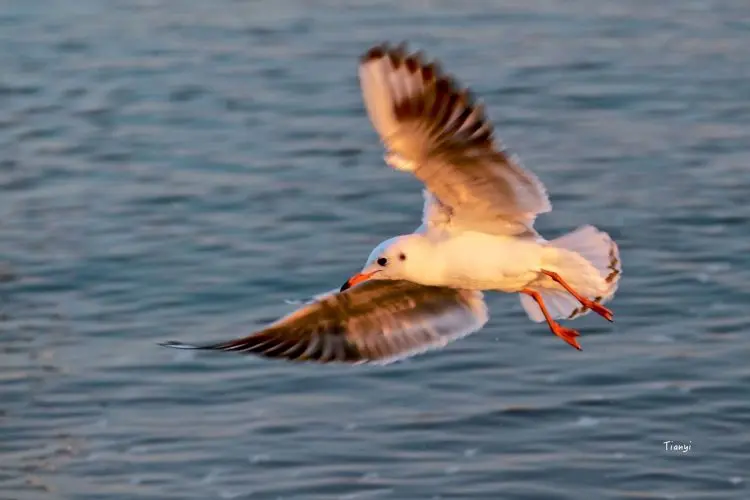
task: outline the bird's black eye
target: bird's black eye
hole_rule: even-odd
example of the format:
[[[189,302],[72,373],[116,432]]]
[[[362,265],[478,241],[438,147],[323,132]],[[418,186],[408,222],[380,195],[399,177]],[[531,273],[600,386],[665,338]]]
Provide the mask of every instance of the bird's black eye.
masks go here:
[[[382,266],[383,267],[387,265],[387,258],[383,257],[379,258],[377,260],[378,265]]]
[[[404,261],[406,260],[406,255],[404,253],[400,253],[399,256],[399,260]]]

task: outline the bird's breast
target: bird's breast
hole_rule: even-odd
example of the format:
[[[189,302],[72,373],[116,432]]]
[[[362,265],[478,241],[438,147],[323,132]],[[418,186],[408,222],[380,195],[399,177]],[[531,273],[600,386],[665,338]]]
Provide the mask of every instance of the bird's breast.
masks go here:
[[[468,232],[453,237],[443,243],[444,278],[451,287],[484,290],[496,290],[508,292],[518,291],[536,278],[541,266],[541,247],[537,242],[510,237]]]

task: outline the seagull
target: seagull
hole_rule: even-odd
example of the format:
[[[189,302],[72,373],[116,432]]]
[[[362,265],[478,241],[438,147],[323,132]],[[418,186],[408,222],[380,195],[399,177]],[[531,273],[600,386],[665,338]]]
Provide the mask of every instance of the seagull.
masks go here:
[[[383,44],[370,48],[359,60],[359,79],[366,111],[387,152],[383,160],[393,169],[412,174],[424,184],[423,222],[414,232],[387,239],[374,248],[361,271],[351,277],[338,289],[319,296],[287,316],[248,336],[224,342],[197,345],[171,341],[161,344],[172,348],[232,351],[297,361],[385,364],[442,346],[481,329],[489,319],[483,291],[518,293],[523,309],[533,322],[546,322],[551,332],[578,350],[578,331],[561,325],[557,319],[573,319],[593,312],[612,322],[614,314],[603,305],[614,296],[622,272],[617,244],[605,233],[588,224],[549,242],[534,229],[536,216],[552,210],[545,188],[539,179],[497,143],[482,105],[434,61],[426,62],[422,52],[410,53],[404,43],[396,46]]]

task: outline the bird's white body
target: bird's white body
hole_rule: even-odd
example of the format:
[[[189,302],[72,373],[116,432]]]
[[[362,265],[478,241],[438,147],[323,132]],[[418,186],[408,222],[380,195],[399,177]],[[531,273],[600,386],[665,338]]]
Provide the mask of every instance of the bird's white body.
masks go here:
[[[545,253],[549,251],[544,243],[533,239],[521,239],[510,236],[489,234],[471,231],[466,231],[455,234],[448,234],[442,237],[425,236],[431,243],[429,252],[424,252],[420,257],[424,258],[423,273],[410,278],[427,285],[437,285],[476,290],[492,290],[506,292],[516,292],[538,279]]]

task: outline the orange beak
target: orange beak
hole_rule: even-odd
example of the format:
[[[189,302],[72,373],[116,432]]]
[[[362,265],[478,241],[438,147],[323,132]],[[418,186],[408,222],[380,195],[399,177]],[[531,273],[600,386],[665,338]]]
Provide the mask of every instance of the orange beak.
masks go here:
[[[350,288],[355,285],[365,281],[370,278],[379,271],[375,269],[375,271],[364,273],[359,273],[354,275],[341,286],[340,291],[342,292]]]

